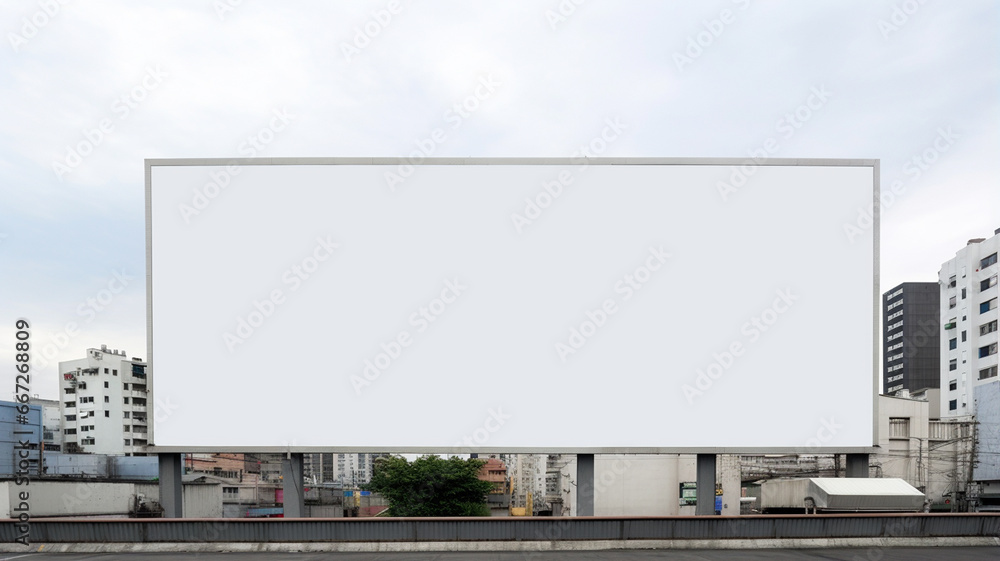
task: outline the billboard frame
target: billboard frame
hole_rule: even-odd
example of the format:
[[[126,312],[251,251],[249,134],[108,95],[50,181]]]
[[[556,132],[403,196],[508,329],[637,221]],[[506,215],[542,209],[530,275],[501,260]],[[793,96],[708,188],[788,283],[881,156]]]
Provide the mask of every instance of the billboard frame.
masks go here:
[[[881,380],[879,355],[880,333],[880,159],[770,158],[758,160],[753,158],[716,158],[602,157],[593,158],[547,157],[450,158],[446,157],[423,158],[418,162],[406,157],[259,157],[255,158],[162,158],[144,160],[145,198],[147,372],[149,381],[155,379],[153,347],[152,291],[152,168],[164,166],[256,166],[381,165],[437,166],[442,165],[638,165],[828,167],[871,167],[873,174],[872,224],[873,243],[872,346],[872,446],[815,448],[792,447],[558,447],[541,449],[534,447],[422,447],[406,446],[388,447],[298,446],[238,446],[232,447],[155,445],[155,422],[156,406],[154,385],[149,382],[148,401],[154,421],[148,429],[149,441],[154,443],[145,447],[145,452],[157,454],[190,453],[369,453],[440,454],[501,453],[604,454],[870,454],[878,452],[878,398]]]

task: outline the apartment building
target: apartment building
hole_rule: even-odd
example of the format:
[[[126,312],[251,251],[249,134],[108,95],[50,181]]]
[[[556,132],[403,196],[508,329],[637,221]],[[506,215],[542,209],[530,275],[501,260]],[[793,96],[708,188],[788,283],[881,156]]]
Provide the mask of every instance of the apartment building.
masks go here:
[[[146,364],[139,358],[128,358],[123,350],[109,349],[103,344],[100,349],[88,348],[84,358],[59,363],[61,446],[64,452],[78,452],[115,455],[145,455],[144,447],[148,444],[148,432],[150,424]]]

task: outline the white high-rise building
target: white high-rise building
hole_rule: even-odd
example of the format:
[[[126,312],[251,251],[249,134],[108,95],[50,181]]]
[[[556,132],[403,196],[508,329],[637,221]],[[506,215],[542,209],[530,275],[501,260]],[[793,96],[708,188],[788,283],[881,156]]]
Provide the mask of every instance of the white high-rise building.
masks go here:
[[[998,308],[998,253],[1000,249],[1000,228],[993,237],[986,239],[973,239],[950,260],[943,264],[939,273],[941,292],[941,413],[942,417],[958,417],[976,414],[975,401],[978,387],[998,383]]]
[[[144,448],[148,443],[149,418],[148,414],[146,364],[140,359],[127,357],[124,351],[112,350],[103,345],[100,349],[88,349],[86,358],[59,363],[60,383],[60,414],[62,451],[117,455],[129,455],[144,454]]]
[[[332,455],[333,465],[333,480],[349,487],[359,486],[369,482],[372,476],[375,459],[386,454],[370,453],[337,453]]]

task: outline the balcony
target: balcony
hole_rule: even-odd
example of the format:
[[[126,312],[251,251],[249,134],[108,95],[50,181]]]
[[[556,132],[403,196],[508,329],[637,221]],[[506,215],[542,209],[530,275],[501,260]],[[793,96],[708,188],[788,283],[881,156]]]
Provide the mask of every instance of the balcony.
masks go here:
[[[146,418],[144,417],[133,417],[132,416],[131,421],[133,425],[140,425],[144,426],[148,424]]]
[[[128,393],[130,397],[144,399],[148,398],[148,392],[145,390],[130,390]]]
[[[131,407],[131,411],[135,412],[139,412],[143,413],[147,412],[147,407],[144,405],[132,405]]]

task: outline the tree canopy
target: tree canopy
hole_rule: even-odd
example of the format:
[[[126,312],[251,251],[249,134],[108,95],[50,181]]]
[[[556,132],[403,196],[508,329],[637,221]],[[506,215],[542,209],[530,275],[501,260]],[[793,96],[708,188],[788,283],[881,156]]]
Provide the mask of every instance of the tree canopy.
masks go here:
[[[402,457],[385,457],[376,460],[371,481],[364,488],[383,495],[389,502],[389,515],[401,517],[484,516],[490,515],[485,496],[494,488],[491,483],[478,479],[481,467],[485,464],[485,460],[452,457],[445,459],[431,455],[418,458],[411,463]]]

